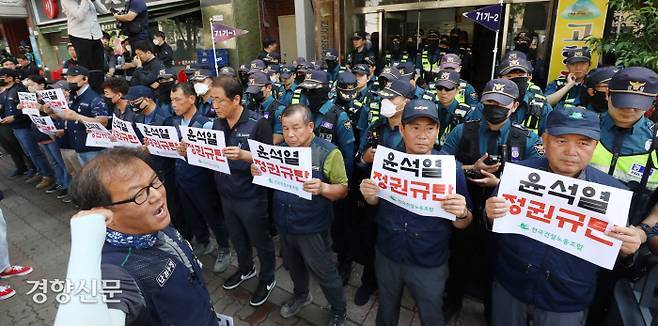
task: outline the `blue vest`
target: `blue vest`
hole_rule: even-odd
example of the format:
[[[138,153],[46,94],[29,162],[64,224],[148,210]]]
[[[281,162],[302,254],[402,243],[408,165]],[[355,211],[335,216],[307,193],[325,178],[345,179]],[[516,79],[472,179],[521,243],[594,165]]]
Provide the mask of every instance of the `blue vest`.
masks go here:
[[[174,241],[183,252],[192,265],[192,272],[179,257],[155,248],[142,249],[114,246],[106,242],[102,250],[102,264],[108,264],[122,267],[135,280],[146,303],[146,316],[139,316],[147,320],[140,320],[140,325],[218,325],[216,314],[203,277],[203,273],[188,243],[184,241],[180,235],[175,229],[168,227],[162,231]]]
[[[93,116],[92,108],[100,105],[105,106],[101,97],[89,87],[80,96],[74,97],[70,104],[70,108],[80,114],[89,117]],[[76,152],[100,151],[104,148],[92,147],[85,146],[87,135],[86,129],[84,123],[78,122],[77,121],[69,124],[72,135],[72,145]]]
[[[175,172],[176,182],[184,189],[192,189],[198,187],[207,186],[209,181],[212,181],[212,170],[197,166],[190,165],[185,160],[175,159]],[[192,118],[188,126],[198,128],[203,128],[203,125],[210,120],[202,114],[204,113],[197,111]],[[182,140],[180,129],[182,117],[176,115],[172,120],[172,124],[176,127],[180,137]]]
[[[252,183],[253,179],[250,169],[250,164],[241,160],[229,160],[230,175],[222,173],[215,173],[215,179],[218,191],[222,196],[234,198],[253,198],[266,195],[266,189]],[[242,115],[239,120],[231,130],[226,120],[221,118],[214,120],[213,129],[223,131],[225,136],[226,146],[236,146],[244,150],[249,151],[249,144],[248,139],[254,139],[255,134],[258,121],[264,118],[257,113],[244,108]]]
[[[598,273],[601,267],[565,252],[524,236],[515,234],[498,234],[498,250],[495,268],[495,279],[509,292],[516,298],[525,303],[534,305],[543,310],[554,312],[575,312],[584,310],[592,303],[595,293]],[[618,188],[625,189],[623,184],[610,176],[589,166],[584,171],[586,181],[593,182]],[[536,158],[517,163],[522,165],[546,171],[548,165],[545,158]]]
[[[377,241],[377,249],[388,258],[398,263],[429,268],[441,266],[447,262],[449,255],[449,242],[452,230],[452,221],[443,218],[418,215],[380,198],[376,214],[376,222],[378,226]],[[434,149],[432,155],[439,154]],[[462,169],[459,163],[457,169]]]
[[[293,234],[304,234],[317,233],[328,230],[333,220],[333,204],[330,200],[323,196],[313,196],[311,200],[307,200],[293,194],[274,189],[272,210],[273,214],[273,218],[277,228],[283,232]],[[311,144],[312,160],[312,177],[327,183],[330,182],[324,172],[324,164],[326,159],[331,151],[338,148],[336,146],[318,137],[314,137]],[[281,146],[287,146],[285,143]]]

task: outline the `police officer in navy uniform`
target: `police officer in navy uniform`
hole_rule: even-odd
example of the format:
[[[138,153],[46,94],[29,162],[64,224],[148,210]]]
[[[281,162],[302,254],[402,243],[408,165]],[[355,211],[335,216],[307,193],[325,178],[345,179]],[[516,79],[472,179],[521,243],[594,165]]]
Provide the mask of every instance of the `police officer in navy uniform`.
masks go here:
[[[356,103],[357,91],[357,80],[355,75],[348,71],[339,73],[335,86],[336,95],[334,99],[333,98],[334,103],[347,113],[350,119],[352,126],[358,126],[359,119],[361,115],[361,110],[364,110],[363,106],[361,102]],[[353,129],[355,138],[355,151],[358,147],[359,128]]]
[[[454,155],[462,163],[469,181],[469,191],[472,196],[475,207],[474,213],[480,217],[481,207],[484,200],[499,181],[497,176],[503,160],[514,162],[540,156],[541,144],[539,137],[522,126],[512,123],[510,117],[518,107],[518,89],[514,81],[503,79],[493,79],[486,84],[482,94],[483,119],[471,120],[457,126],[450,132],[441,148],[442,153]],[[486,232],[486,228],[479,217],[468,229],[454,233],[451,243],[451,271],[447,286],[448,297],[444,308],[448,316],[460,310],[467,281],[475,282],[475,287],[484,291],[485,315],[489,318],[490,298],[487,294],[490,288],[493,253],[490,246],[483,248],[481,244],[486,243],[490,240]],[[472,259],[471,252],[483,252],[486,259]]]
[[[494,326],[503,325],[507,326],[526,325],[530,320],[536,326],[551,325],[583,325],[588,308],[594,297],[598,275],[601,270],[599,266],[561,250],[522,235],[497,233],[497,252],[492,296],[492,321]],[[589,162],[597,145],[601,130],[597,114],[581,107],[571,107],[553,111],[549,116],[545,132],[542,137],[545,148],[545,157],[526,160],[518,163],[528,167],[551,172],[561,176],[576,178],[617,188],[627,189],[622,183],[610,176],[589,166]],[[631,257],[638,249],[641,243],[641,229],[616,225],[604,233],[609,236],[622,241],[620,257]],[[507,215],[510,208],[509,202],[502,197],[491,197],[486,202],[486,215],[490,224],[497,218]]]
[[[278,90],[281,92],[277,95],[277,99],[282,106],[287,106],[291,104],[293,94],[298,85],[295,81],[295,67],[290,64],[283,64],[280,69],[279,74],[282,87]]]
[[[534,68],[531,63],[528,59],[525,53],[518,51],[514,50],[505,53],[500,61],[507,59],[511,60],[518,59],[523,59],[530,63],[528,67],[528,71],[527,73],[529,77],[527,88],[527,92],[530,92],[541,95],[545,95],[544,94],[543,90],[537,85],[533,82],[533,78]]]
[[[458,92],[455,97],[455,98],[459,103],[466,104],[470,106],[476,105],[479,101],[478,95],[474,87],[470,83],[465,80],[460,78],[459,83],[459,88]],[[448,53],[441,58],[441,62],[439,68],[442,70],[454,70],[461,75],[462,67],[462,61],[460,57],[456,54],[452,53]]]
[[[365,63],[365,58],[369,56],[375,57],[372,50],[368,48],[368,45],[366,41],[366,32],[358,31],[353,33],[351,38],[352,44],[352,50],[347,53],[346,58],[345,65],[351,69],[354,65],[358,64]]]
[[[458,125],[466,121],[466,117],[470,114],[473,108],[467,104],[461,103],[457,100],[457,94],[461,91],[460,87],[461,81],[459,72],[455,70],[440,70],[437,79],[435,83],[436,101],[438,105],[438,109],[440,121],[440,127],[438,143],[439,147],[444,141],[448,134]]]
[[[268,144],[273,144],[271,125],[264,117],[243,107],[241,97],[242,91],[240,83],[233,78],[222,77],[214,81],[210,91],[218,118],[214,121],[213,129],[223,131],[227,147],[223,151],[229,162],[231,174],[215,173],[217,189],[222,199],[223,209],[233,244],[238,257],[238,270],[224,282],[223,288],[227,290],[235,289],[246,280],[256,276],[256,270],[253,260],[252,247],[256,247],[258,257],[260,264],[259,283],[250,301],[250,305],[257,306],[264,304],[275,286],[275,266],[274,245],[269,233],[270,224],[268,216],[268,204],[267,189],[252,183],[253,179],[250,170],[250,165],[253,161],[249,149],[249,139]]]
[[[519,106],[510,118],[513,123],[522,125],[535,134],[540,135],[544,130],[546,118],[553,108],[547,103],[546,97],[535,92],[529,91],[528,84],[531,78],[529,63],[521,57],[514,59],[509,57],[502,60],[500,64],[498,74],[501,78],[513,81],[519,90],[519,98],[517,99]],[[469,116],[469,120],[481,119],[483,111],[482,105],[478,105],[475,111]]]
[[[458,162],[456,172],[456,194],[447,195],[442,208],[456,216],[456,220],[452,221],[443,218],[420,216],[390,202],[377,197],[378,187],[372,179],[364,179],[360,186],[361,192],[368,204],[377,206],[376,219],[378,226],[376,252],[376,269],[379,305],[376,325],[397,325],[402,291],[405,286],[409,289],[417,307],[422,325],[443,325],[442,300],[446,280],[448,276],[448,244],[453,228],[466,228],[472,220],[470,200],[462,168]],[[425,100],[412,100],[406,104],[402,116],[400,131],[404,141],[404,151],[409,154],[435,155],[439,153],[433,147],[439,131],[439,119],[437,109],[433,102]]]
[[[255,71],[249,77],[249,81],[248,86],[245,92],[249,97],[247,100],[248,103],[246,108],[251,111],[256,112],[270,122],[271,126],[273,126],[275,113],[280,104],[274,97],[272,83],[268,77],[263,73],[259,71]]]
[[[216,190],[213,175],[213,171],[202,167],[191,165],[184,160],[175,159],[175,180],[181,207],[187,224],[191,229],[197,243],[194,250],[195,255],[200,256],[211,254],[219,247],[218,255],[215,262],[214,271],[218,273],[224,272],[228,267],[230,256],[229,238],[228,229],[222,213],[222,204]],[[171,92],[172,105],[176,115],[172,120],[172,125],[176,127],[181,140],[182,138],[180,126],[208,129],[212,128],[212,121],[196,108],[195,104],[196,96],[192,86],[188,83],[180,83],[175,85]],[[186,144],[182,141],[178,151],[181,156],[186,156]],[[208,227],[213,231],[217,244],[210,242]]]
[[[355,166],[354,183],[359,184],[361,180],[369,178],[377,146],[379,145],[398,150],[402,150],[403,146],[402,136],[399,129],[405,105],[413,98],[414,90],[413,86],[406,80],[401,79],[394,82],[379,93],[382,99],[382,108],[381,117],[369,126],[366,132],[361,135],[360,146]],[[357,306],[365,305],[377,288],[377,281],[375,273],[375,247],[377,231],[375,220],[375,211],[369,206],[357,205],[358,214],[357,225],[354,231],[358,233],[356,239],[360,239],[359,243],[361,255],[360,259],[364,267],[360,285],[355,294],[354,301]],[[362,201],[362,197],[357,200]]]
[[[544,93],[547,98],[547,102],[552,106],[554,106],[561,102],[567,101],[571,104],[576,105],[581,105],[582,97],[585,90],[584,81],[591,65],[591,52],[588,47],[566,46],[563,51],[564,62],[568,71],[567,76],[561,76],[547,85]]]
[[[586,88],[586,94],[583,98],[583,105],[588,109],[600,114],[608,111],[608,84],[613,75],[621,69],[612,65],[611,66],[598,68],[590,72],[586,78],[585,82]]]
[[[333,48],[329,48],[324,54],[324,59],[326,66],[326,71],[329,75],[329,79],[331,83],[334,83],[337,79],[339,72],[343,70],[338,60],[338,51]]]
[[[355,135],[359,137],[367,129],[369,125],[377,121],[380,118],[381,104],[382,99],[380,95],[380,91],[391,85],[395,81],[401,78],[400,71],[394,67],[384,67],[379,77],[378,78],[377,87],[370,87],[366,96],[363,100],[363,104],[356,123],[356,131]]]
[[[499,69],[499,73],[500,78],[508,79],[514,82],[517,86],[519,90],[519,106],[511,118],[514,122],[522,125],[539,135],[543,132],[546,118],[552,110],[551,105],[547,103],[546,97],[536,92],[528,92],[528,86],[532,77],[531,73],[532,69],[529,62],[522,58],[516,59],[509,58],[502,60]]]
[[[384,58],[384,67],[395,67],[400,64],[411,60],[410,56],[406,49],[403,48],[402,44],[402,40],[401,36],[396,34],[391,37],[391,45],[388,51],[386,51]]]
[[[109,110],[103,98],[90,88],[88,80],[89,71],[80,65],[69,69],[66,80],[69,84],[70,96],[69,110],[64,110],[56,115],[67,122],[67,129],[71,132],[72,140],[72,144],[78,155],[83,165],[95,157],[102,148],[85,146],[87,134],[86,128],[83,122],[99,122],[107,126]]]
[[[71,223],[73,246],[81,243],[89,245],[81,250],[72,251],[70,270],[82,268],[73,261],[84,261],[85,257],[75,256],[84,253],[101,259],[94,268],[102,270],[102,280],[118,284],[119,289],[113,295],[114,302],[107,302],[106,314],[93,314],[95,320],[83,322],[89,324],[154,325],[164,324],[218,326],[218,321],[200,263],[193,253],[189,244],[170,224],[170,217],[167,210],[166,190],[156,172],[148,164],[140,151],[124,148],[108,149],[81,169],[71,185],[71,194],[76,204],[83,210],[73,217]],[[79,310],[71,309],[73,316],[66,318],[66,305],[75,305],[74,300],[61,306],[56,317],[58,326],[64,319],[80,321]],[[101,214],[95,222],[90,214]],[[100,243],[92,241],[98,236]]]
[[[294,285],[293,298],[282,305],[280,315],[286,319],[295,315],[305,306],[312,302],[312,297],[309,291],[309,279],[310,273],[316,277],[331,308],[330,326],[343,325],[345,320],[346,303],[342,282],[333,260],[330,248],[330,228],[334,215],[332,202],[344,198],[347,194],[348,179],[341,153],[336,146],[313,134],[314,129],[310,109],[298,104],[287,107],[282,114],[282,120],[285,142],[282,146],[310,148],[313,168],[313,177],[304,182],[304,190],[314,195],[310,201],[296,195],[274,189],[273,202],[273,215],[275,224],[281,237],[282,253],[283,259]],[[260,169],[252,163],[251,167],[252,175],[260,175]]]

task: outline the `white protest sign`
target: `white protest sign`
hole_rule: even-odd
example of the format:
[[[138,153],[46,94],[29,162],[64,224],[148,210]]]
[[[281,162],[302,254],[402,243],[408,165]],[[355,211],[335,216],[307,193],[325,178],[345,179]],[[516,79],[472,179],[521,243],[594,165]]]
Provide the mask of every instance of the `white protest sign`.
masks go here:
[[[154,155],[173,158],[185,159],[177,153],[177,148],[180,142],[176,128],[171,126],[156,126],[137,123],[137,127],[142,135],[150,153]]]
[[[613,225],[625,226],[629,211],[632,192],[583,180],[563,176],[511,163],[506,163],[497,195],[506,199],[511,203],[509,212],[505,217],[494,219],[493,232],[520,234],[536,240],[608,269],[613,269],[622,242],[603,234]]]
[[[30,118],[40,132],[41,132],[48,135],[54,135],[57,129],[52,120],[50,116],[47,116],[29,115]]]
[[[95,122],[84,122],[86,129],[87,135],[86,139],[85,146],[95,147],[112,148],[114,145],[112,140],[112,136],[111,132],[106,129],[101,123]]]
[[[112,121],[112,129],[111,131],[115,142],[115,146],[123,147],[136,148],[142,145],[133,128],[132,123],[120,119],[114,114]]]
[[[380,189],[378,193],[379,197],[419,215],[440,217],[452,220],[456,219],[455,215],[446,212],[442,207],[442,202],[447,194],[454,194],[456,190],[456,163],[453,155],[415,155],[403,153],[380,145],[377,149],[373,163],[371,178]]]
[[[45,90],[37,91],[37,95],[39,99],[46,103],[56,112],[58,112],[64,109],[68,109],[68,101],[65,96],[61,87],[56,89],[49,89]]]
[[[294,194],[302,198],[312,200],[312,194],[303,189],[303,182],[312,178],[312,168],[311,147],[289,147],[269,145],[253,140],[249,139],[249,146],[254,163],[258,166],[262,174],[253,178],[253,183],[274,189]]]
[[[21,104],[21,111],[25,114],[31,116],[39,116],[40,114],[38,109],[39,105],[36,94],[27,92],[17,92],[20,104]]]
[[[224,155],[223,150],[226,146],[223,131],[181,126],[180,129],[183,140],[187,143],[187,162],[191,165],[198,166],[214,170],[226,174],[230,174],[230,169],[228,164],[228,160]]]

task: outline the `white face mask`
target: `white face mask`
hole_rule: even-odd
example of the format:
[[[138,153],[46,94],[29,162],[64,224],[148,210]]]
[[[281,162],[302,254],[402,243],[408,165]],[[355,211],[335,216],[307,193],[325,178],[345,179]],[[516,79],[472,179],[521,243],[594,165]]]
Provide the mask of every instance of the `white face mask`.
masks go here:
[[[195,83],[194,86],[195,93],[199,96],[202,96],[206,94],[209,89],[209,87],[207,84],[203,83]]]
[[[381,103],[381,110],[380,112],[384,117],[389,118],[393,117],[396,114],[397,110],[397,106],[389,99],[383,99]]]

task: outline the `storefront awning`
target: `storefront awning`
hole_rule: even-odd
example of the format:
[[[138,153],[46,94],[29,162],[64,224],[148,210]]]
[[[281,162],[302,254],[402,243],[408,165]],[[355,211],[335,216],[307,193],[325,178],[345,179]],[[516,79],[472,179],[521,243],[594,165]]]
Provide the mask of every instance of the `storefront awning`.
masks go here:
[[[4,5],[0,5],[0,17],[3,18],[27,18],[28,14],[26,8],[22,6]]]

